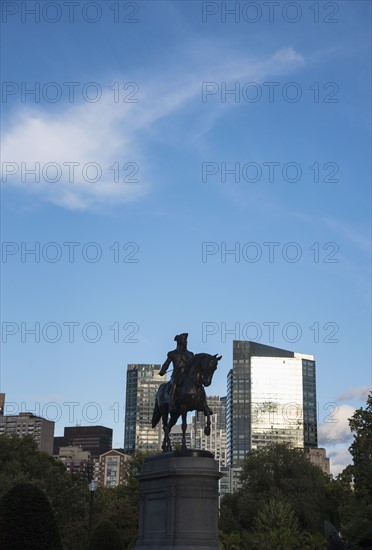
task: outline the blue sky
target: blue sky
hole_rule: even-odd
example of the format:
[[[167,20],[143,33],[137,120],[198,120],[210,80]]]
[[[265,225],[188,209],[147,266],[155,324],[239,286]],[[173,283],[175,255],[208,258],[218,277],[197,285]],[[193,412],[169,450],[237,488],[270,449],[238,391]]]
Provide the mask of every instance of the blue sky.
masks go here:
[[[1,391],[7,392],[8,410],[33,409],[56,421],[56,435],[62,434],[64,425],[92,422],[114,427],[114,445],[122,447],[126,365],[130,363],[163,362],[176,334],[189,331],[189,349],[223,355],[210,392],[225,395],[227,371],[232,367],[232,339],[249,339],[316,356],[320,443],[328,448],[336,472],[350,459],[345,451],[350,441],[346,418],[365,401],[371,377],[370,225],[371,221],[370,140],[370,3],[362,1],[269,3],[255,2],[107,2],[81,2],[73,8],[66,3],[3,2],[2,175],[2,337]],[[236,7],[235,15],[223,12]]]

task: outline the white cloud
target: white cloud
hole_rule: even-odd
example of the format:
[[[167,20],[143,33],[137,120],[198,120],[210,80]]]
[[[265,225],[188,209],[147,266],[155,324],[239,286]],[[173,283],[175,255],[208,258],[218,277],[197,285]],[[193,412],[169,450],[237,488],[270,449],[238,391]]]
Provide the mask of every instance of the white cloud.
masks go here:
[[[353,440],[353,436],[349,426],[349,420],[355,412],[355,408],[347,404],[338,404],[336,409],[326,418],[329,420],[318,424],[318,436],[319,446],[327,448],[327,455],[330,459],[331,473],[335,476],[339,474],[346,466],[352,463],[352,458],[348,450]],[[366,386],[348,388],[337,396],[337,402],[348,401],[366,401],[370,388]]]
[[[349,405],[337,405],[337,409],[332,412],[323,423],[319,424],[318,429],[319,443],[321,447],[328,443],[346,443],[350,444],[352,439],[352,435],[350,431],[348,420],[354,413],[355,409]]]
[[[32,194],[44,200],[69,209],[84,209],[96,206],[123,203],[141,198],[149,192],[153,183],[146,154],[145,138],[156,129],[156,123],[162,118],[179,113],[194,101],[200,102],[202,81],[233,81],[239,78],[245,82],[257,81],[274,74],[287,73],[296,69],[304,64],[303,57],[290,48],[276,51],[270,58],[257,60],[243,58],[232,55],[233,63],[221,62],[216,70],[208,59],[212,52],[207,49],[194,61],[170,69],[160,76],[151,76],[147,70],[144,78],[137,78],[140,88],[135,98],[139,99],[138,103],[114,103],[112,92],[108,92],[96,103],[86,102],[53,110],[50,104],[48,111],[38,107],[20,109],[9,128],[5,130],[3,138],[2,167],[3,186],[14,187],[23,192]],[[114,182],[115,168],[110,169],[116,162],[120,164],[120,181]],[[36,167],[39,181],[24,170]],[[121,180],[131,178],[138,178],[138,183]],[[123,171],[122,164],[135,162]],[[138,174],[134,174],[137,165],[139,169]],[[73,168],[72,162],[80,163]],[[221,54],[216,58],[225,59]],[[212,53],[215,60],[217,52]]]
[[[299,54],[292,48],[284,48],[279,50],[273,55],[272,60],[274,63],[278,63],[280,67],[280,65],[284,64],[288,66],[293,67],[293,65],[298,66],[302,66],[304,63],[304,57]]]
[[[353,461],[348,450],[353,438],[349,427],[348,420],[354,413],[355,409],[348,405],[339,405],[337,410],[335,410],[329,419],[332,422],[325,422],[318,425],[318,441],[319,447],[323,447],[327,449],[327,455],[330,459],[330,469],[332,474],[336,476],[349,464]]]
[[[329,449],[327,454],[330,459],[330,466],[331,472],[335,477],[344,470],[346,466],[352,463],[352,458],[346,447],[341,448],[335,447],[330,449]]]
[[[9,176],[7,183],[29,192],[43,196],[47,201],[72,209],[83,209],[97,202],[111,203],[115,201],[126,202],[141,195],[145,190],[145,186],[133,183],[119,183],[114,181],[114,170],[109,168],[116,162],[135,162],[140,165],[141,156],[134,139],[130,140],[130,132],[117,127],[115,113],[107,98],[98,105],[89,103],[71,107],[55,116],[48,112],[26,110],[20,113],[13,126],[4,137],[3,146],[3,179],[4,177],[4,162],[15,162],[19,172],[14,176]],[[121,108],[121,118],[129,124],[132,117],[129,106],[133,109],[135,104]],[[35,176],[26,174],[25,170],[36,166],[40,181],[35,181]],[[121,177],[130,176],[132,171],[129,167],[126,172],[122,172]],[[60,181],[53,182],[59,169],[62,176]],[[98,170],[103,170],[101,175],[92,163],[96,164]],[[69,163],[80,163],[75,167]],[[48,164],[55,163],[57,169]]]

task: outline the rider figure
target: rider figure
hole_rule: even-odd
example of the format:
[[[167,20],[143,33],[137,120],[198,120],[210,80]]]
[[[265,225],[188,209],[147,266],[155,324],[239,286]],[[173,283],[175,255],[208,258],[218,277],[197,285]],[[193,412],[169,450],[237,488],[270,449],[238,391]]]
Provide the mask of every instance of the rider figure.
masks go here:
[[[183,383],[194,360],[194,354],[187,349],[187,341],[188,333],[183,333],[175,336],[174,340],[177,342],[177,346],[175,350],[168,352],[166,360],[158,373],[163,376],[166,372],[170,364],[173,363],[173,372],[171,378],[170,405],[170,410],[174,410],[176,407],[176,401],[179,388]]]

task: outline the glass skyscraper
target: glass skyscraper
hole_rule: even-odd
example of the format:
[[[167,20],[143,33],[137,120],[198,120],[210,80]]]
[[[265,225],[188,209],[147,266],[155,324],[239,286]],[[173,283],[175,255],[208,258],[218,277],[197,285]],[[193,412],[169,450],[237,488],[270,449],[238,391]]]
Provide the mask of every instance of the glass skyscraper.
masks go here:
[[[227,461],[232,466],[240,466],[248,451],[264,446],[272,442],[287,442],[295,447],[306,448],[317,447],[316,381],[315,376],[315,361],[313,355],[306,355],[249,341],[233,341],[233,369],[228,373],[227,396]]]
[[[127,368],[126,400],[125,409],[124,446],[125,452],[144,451],[159,451],[161,444],[162,425],[161,420],[155,429],[152,428],[152,418],[154,407],[156,393],[161,383],[166,382],[166,377],[159,375],[160,364],[129,364]]]

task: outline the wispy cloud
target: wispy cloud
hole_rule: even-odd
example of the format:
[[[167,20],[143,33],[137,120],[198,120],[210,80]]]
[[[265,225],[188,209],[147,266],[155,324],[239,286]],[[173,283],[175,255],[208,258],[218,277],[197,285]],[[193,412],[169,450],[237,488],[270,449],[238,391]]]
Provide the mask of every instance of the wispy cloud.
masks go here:
[[[355,229],[351,227],[346,224],[334,219],[324,218],[323,221],[325,225],[331,229],[336,233],[347,239],[350,243],[356,246],[363,251],[370,254],[371,250],[371,239],[368,238]]]
[[[368,386],[360,386],[358,387],[353,387],[346,390],[337,395],[336,399],[343,402],[346,401],[362,401],[366,403],[369,392],[372,391],[372,388]]]
[[[169,68],[161,75],[151,75],[149,69],[138,76],[139,91],[137,103],[114,103],[112,93],[103,96],[98,103],[80,103],[53,111],[36,107],[20,109],[14,117],[11,125],[4,131],[2,175],[4,187],[9,186],[65,208],[83,210],[91,207],[131,202],[147,195],[153,187],[155,178],[150,175],[150,164],[146,148],[146,139],[155,132],[157,123],[166,117],[182,114],[184,108],[201,101],[202,81],[232,81],[237,79],[260,80],[270,75],[285,74],[304,66],[304,58],[290,47],[275,51],[268,59],[244,58],[231,54],[232,63],[226,61],[214,69],[202,55],[181,67],[177,65]],[[25,170],[36,168],[36,177]],[[220,110],[214,109],[214,116],[220,116]],[[211,55],[211,51],[206,50],[206,56]]]

